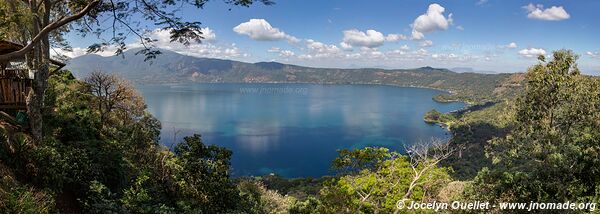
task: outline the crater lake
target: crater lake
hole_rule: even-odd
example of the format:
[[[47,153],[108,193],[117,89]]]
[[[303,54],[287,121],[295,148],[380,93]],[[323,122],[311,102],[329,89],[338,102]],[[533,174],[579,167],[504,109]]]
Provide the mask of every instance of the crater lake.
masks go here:
[[[233,151],[232,162],[233,176],[260,175],[273,173],[285,177],[317,177],[333,174],[330,170],[331,162],[337,155],[337,149],[361,148],[370,146],[385,147],[395,151],[403,152],[404,146],[420,141],[427,141],[433,137],[449,138],[448,132],[439,126],[425,123],[422,116],[431,109],[446,112],[463,108],[465,103],[439,103],[432,100],[433,96],[444,92],[432,89],[399,87],[378,85],[329,85],[307,84],[275,84],[195,83],[193,84],[145,85],[137,86],[143,95],[149,110],[162,123],[161,144],[171,148],[184,137],[195,133],[201,134],[204,143],[222,146]]]

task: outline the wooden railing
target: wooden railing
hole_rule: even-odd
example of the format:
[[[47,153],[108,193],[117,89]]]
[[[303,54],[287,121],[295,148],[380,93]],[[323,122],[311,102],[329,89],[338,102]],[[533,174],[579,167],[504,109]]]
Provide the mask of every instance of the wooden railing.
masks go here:
[[[32,84],[32,80],[25,78],[16,77],[12,76],[0,76],[0,109],[26,109],[26,98],[28,94],[31,89]]]
[[[28,76],[28,70],[22,69],[6,69],[4,70],[0,69],[0,78],[27,78]]]

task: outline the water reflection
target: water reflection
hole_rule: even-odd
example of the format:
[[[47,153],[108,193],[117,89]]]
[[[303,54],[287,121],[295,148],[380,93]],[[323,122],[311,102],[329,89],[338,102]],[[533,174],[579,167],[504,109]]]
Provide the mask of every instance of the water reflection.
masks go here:
[[[138,86],[147,101],[149,109],[163,124],[162,143],[168,146],[187,135],[198,133],[202,134],[205,143],[225,146],[234,152],[232,160],[235,175],[260,175],[274,172],[288,177],[311,176],[321,176],[328,173],[330,162],[336,155],[336,150],[342,148],[361,148],[367,146],[384,146],[394,150],[401,150],[403,144],[429,139],[433,136],[441,137],[445,136],[445,131],[436,126],[425,124],[422,120],[422,115],[434,107],[442,112],[461,108],[463,104],[456,103],[446,104],[436,103],[430,98],[441,92],[427,89],[405,88],[385,86],[349,85],[272,84],[191,84],[189,85],[172,85]]]
[[[267,155],[270,150],[276,150],[280,141],[280,127],[277,121],[269,121],[271,122],[259,123],[244,123],[236,125],[235,138],[236,146],[246,151],[250,152],[250,155],[254,156]]]

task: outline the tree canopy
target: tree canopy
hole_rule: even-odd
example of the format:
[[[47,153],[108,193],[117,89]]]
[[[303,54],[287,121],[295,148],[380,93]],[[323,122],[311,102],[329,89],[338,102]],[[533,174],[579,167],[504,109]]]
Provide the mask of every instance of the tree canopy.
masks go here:
[[[486,153],[499,168],[492,170],[483,170],[476,180],[482,189],[482,194],[495,199],[503,198],[518,201],[577,201],[598,198],[600,164],[600,105],[600,81],[596,78],[592,78],[581,75],[576,63],[577,57],[572,51],[560,50],[553,53],[553,57],[547,62],[544,56],[539,57],[540,63],[530,68],[526,75],[526,87],[514,105],[512,117],[514,124],[513,130],[506,137],[493,139]]]

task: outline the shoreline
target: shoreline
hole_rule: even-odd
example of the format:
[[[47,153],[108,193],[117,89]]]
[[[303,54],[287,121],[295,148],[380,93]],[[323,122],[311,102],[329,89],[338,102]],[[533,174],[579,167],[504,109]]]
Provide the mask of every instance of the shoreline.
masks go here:
[[[406,88],[416,88],[429,89],[447,93],[452,95],[456,94],[450,90],[446,89],[430,87],[425,86],[403,85],[390,84],[374,83],[340,83],[328,82],[324,83],[306,82],[165,82],[163,83],[134,83],[135,86],[158,86],[172,85],[195,84],[302,84],[325,85],[356,85],[379,86],[388,86]],[[434,100],[435,102],[442,103],[462,102],[468,104],[466,101],[454,100],[447,102],[440,102]]]

